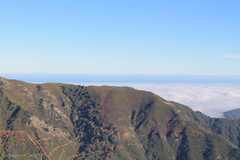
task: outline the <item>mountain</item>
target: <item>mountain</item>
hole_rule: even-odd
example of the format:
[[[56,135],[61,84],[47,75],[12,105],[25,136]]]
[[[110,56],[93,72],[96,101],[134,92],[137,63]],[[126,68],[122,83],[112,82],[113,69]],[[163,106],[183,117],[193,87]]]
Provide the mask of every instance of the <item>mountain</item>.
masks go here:
[[[19,81],[0,78],[0,160],[82,160],[80,159],[89,160],[240,160],[240,121],[227,119],[211,118],[199,112],[195,112],[186,106],[173,102],[164,100],[160,97],[149,92],[137,90],[126,87],[114,87],[104,86],[100,87],[92,86],[84,86],[64,84],[31,84]]]
[[[225,118],[234,119],[240,119],[240,109],[233,109],[235,110],[231,110],[223,113],[223,114]]]

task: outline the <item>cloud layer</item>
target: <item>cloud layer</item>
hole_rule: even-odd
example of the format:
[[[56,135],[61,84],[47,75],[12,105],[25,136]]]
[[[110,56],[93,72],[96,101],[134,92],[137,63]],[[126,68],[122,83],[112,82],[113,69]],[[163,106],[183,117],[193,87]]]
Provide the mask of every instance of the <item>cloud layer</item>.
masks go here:
[[[143,85],[132,85],[132,87],[139,89],[150,91],[168,100],[172,100],[187,105],[193,109],[193,110],[200,111],[210,116],[217,117],[221,117],[223,112],[226,111],[237,108],[240,108],[240,85],[212,85],[186,84],[145,84]]]

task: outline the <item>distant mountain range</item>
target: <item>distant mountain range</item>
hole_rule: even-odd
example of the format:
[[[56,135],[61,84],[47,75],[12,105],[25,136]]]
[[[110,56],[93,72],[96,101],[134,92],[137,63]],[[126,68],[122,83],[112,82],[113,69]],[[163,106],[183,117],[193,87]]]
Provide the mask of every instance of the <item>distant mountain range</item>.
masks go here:
[[[225,118],[234,119],[240,119],[240,108],[238,109],[236,109],[225,112],[223,114]]]
[[[167,101],[156,95],[150,92],[142,91],[126,87],[119,87],[101,86],[103,87],[73,85],[56,83],[36,84],[25,83],[25,82],[0,78],[0,137],[1,141],[0,150],[0,159],[9,160],[109,160],[240,160],[240,120],[236,120],[219,118],[211,118],[199,112],[194,112],[188,107],[172,101]]]

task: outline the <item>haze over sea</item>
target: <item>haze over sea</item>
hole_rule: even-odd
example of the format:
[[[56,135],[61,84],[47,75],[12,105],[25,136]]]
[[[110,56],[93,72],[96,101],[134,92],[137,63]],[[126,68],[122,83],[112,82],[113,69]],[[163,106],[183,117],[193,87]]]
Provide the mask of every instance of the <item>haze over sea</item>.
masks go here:
[[[233,109],[240,108],[240,76],[210,76],[188,75],[158,75],[160,76],[152,75],[101,75],[67,74],[2,74],[0,75],[7,78],[21,80],[33,83],[46,83],[50,82],[59,83],[68,83],[84,85],[96,85],[127,86],[143,90],[150,91],[168,100],[175,101],[187,105],[196,111],[200,111],[210,116],[215,117],[221,117],[223,112]]]

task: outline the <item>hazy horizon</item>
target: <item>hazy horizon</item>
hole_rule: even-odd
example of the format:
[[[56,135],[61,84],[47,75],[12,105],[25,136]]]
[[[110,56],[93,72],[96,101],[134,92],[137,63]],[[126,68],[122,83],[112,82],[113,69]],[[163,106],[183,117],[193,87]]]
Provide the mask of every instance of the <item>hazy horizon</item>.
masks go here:
[[[36,73],[20,74],[4,73],[0,73],[0,76],[12,79],[23,80],[23,81],[40,83],[49,82],[78,83],[91,82],[95,82],[118,83],[191,83],[199,83],[203,84],[207,83],[222,84],[236,84],[240,83],[240,75],[174,75],[168,74],[170,75],[164,74],[153,75],[133,74],[129,75],[125,74],[43,74],[45,73],[40,74]]]

